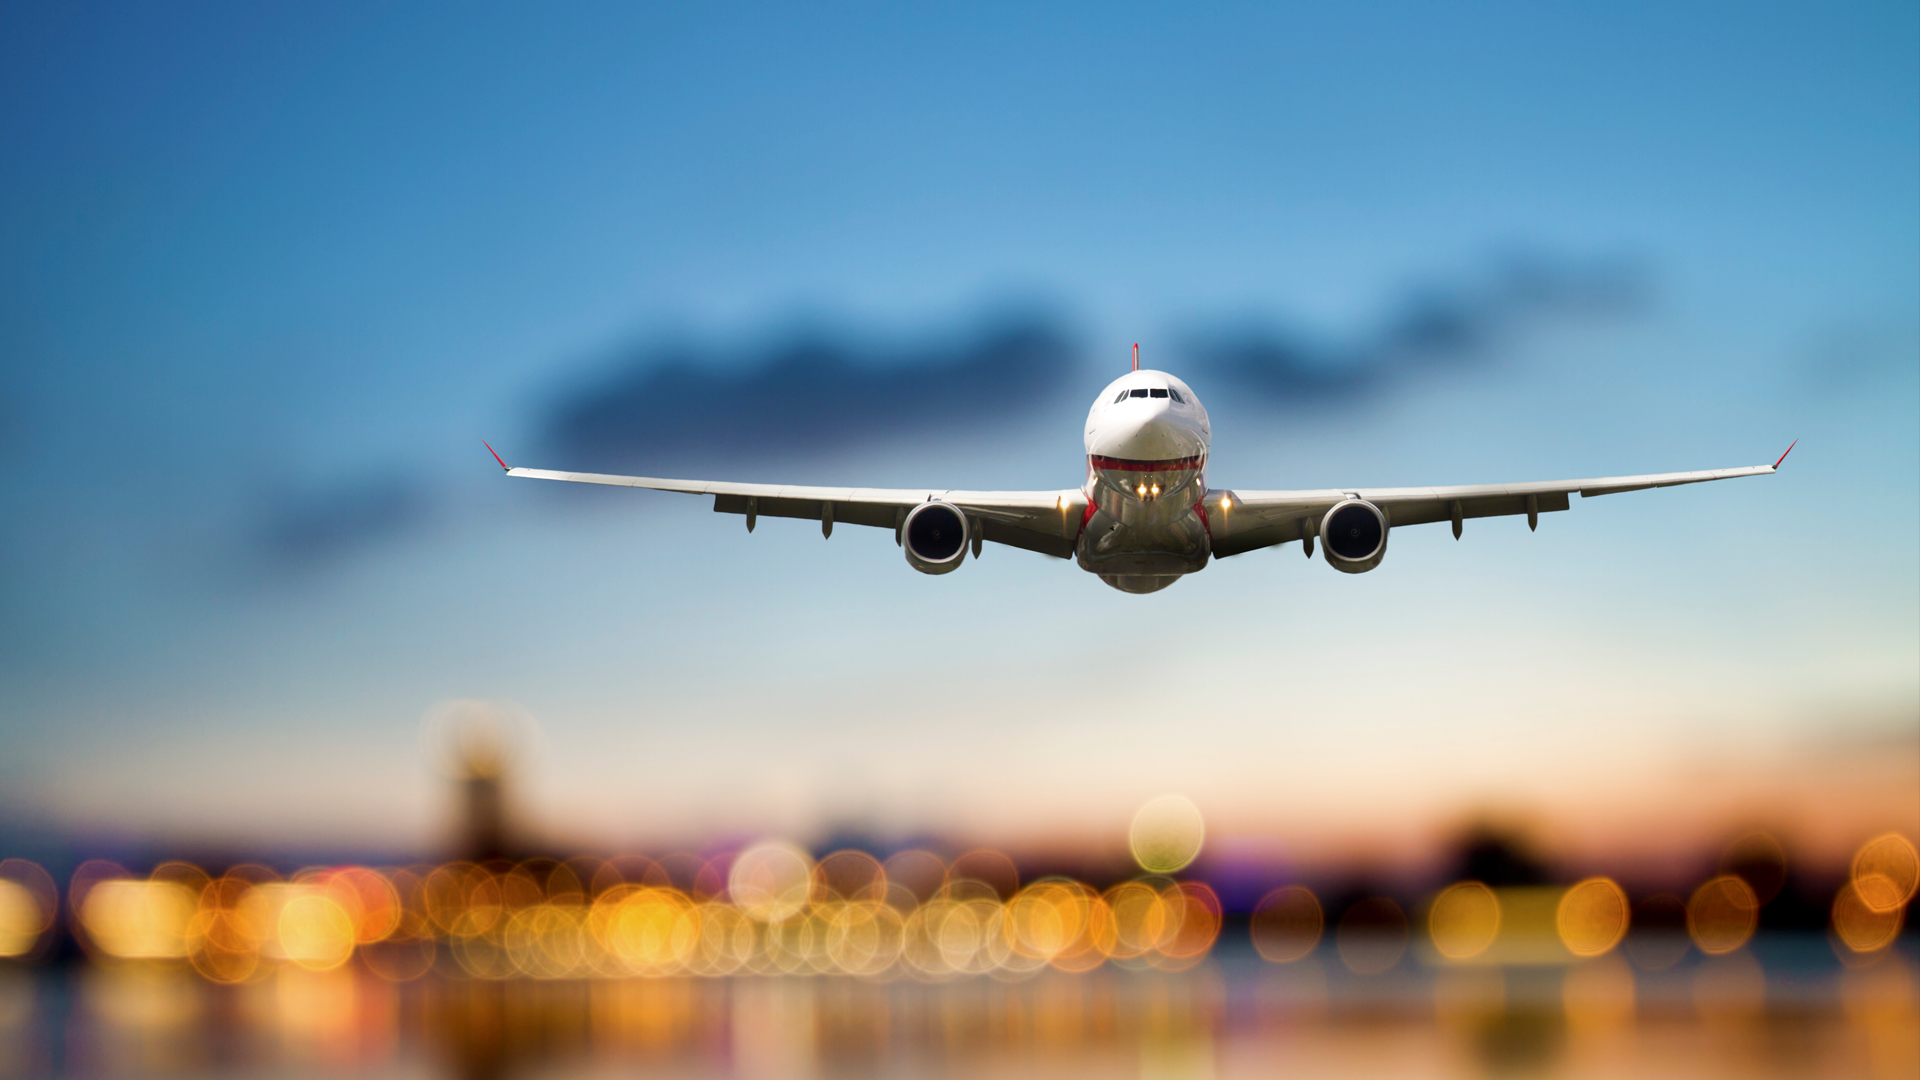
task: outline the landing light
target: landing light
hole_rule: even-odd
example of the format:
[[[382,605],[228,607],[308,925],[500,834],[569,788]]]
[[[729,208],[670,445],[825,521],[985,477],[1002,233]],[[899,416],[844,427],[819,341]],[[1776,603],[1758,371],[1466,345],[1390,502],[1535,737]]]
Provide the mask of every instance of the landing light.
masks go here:
[[[1221,504],[1223,510],[1230,510],[1232,506],[1232,501],[1230,496],[1223,496]]]

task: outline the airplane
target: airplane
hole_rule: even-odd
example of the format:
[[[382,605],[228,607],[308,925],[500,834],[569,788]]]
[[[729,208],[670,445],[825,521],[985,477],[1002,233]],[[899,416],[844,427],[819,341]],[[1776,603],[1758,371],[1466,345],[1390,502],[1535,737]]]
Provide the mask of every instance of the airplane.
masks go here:
[[[1038,491],[837,488],[653,478],[510,467],[488,443],[487,450],[510,476],[711,495],[715,512],[741,514],[750,533],[760,515],[817,520],[828,537],[837,522],[892,529],[910,567],[930,576],[951,573],[988,541],[1068,559],[1123,593],[1156,593],[1215,560],[1298,540],[1309,559],[1319,543],[1325,563],[1347,574],[1365,573],[1382,564],[1391,527],[1450,521],[1457,541],[1466,519],[1525,514],[1531,531],[1541,514],[1568,510],[1575,491],[1583,497],[1775,473],[1793,446],[1771,466],[1529,483],[1371,489],[1237,490],[1209,488],[1206,481],[1211,432],[1207,411],[1189,385],[1167,372],[1140,368],[1138,343],[1134,345],[1132,370],[1106,387],[1091,405],[1084,433],[1085,479],[1078,489]]]

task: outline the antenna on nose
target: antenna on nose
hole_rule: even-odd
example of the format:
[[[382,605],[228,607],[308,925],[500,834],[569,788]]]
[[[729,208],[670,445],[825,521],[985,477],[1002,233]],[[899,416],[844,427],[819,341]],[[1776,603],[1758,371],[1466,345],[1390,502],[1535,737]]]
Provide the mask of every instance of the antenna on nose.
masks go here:
[[[1137,372],[1139,369],[1139,346],[1137,342],[1133,344],[1132,355],[1132,370]]]

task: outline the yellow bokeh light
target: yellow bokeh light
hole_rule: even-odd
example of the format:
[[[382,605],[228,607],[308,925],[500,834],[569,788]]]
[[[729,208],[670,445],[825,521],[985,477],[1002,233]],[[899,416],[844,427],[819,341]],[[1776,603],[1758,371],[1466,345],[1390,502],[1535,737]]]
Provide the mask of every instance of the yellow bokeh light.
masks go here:
[[[733,902],[750,917],[763,922],[778,922],[791,918],[804,910],[810,899],[813,865],[810,857],[793,845],[777,841],[766,841],[751,846],[737,856],[729,872],[729,894]]]
[[[37,947],[43,934],[52,927],[58,907],[57,886],[42,867],[26,859],[10,858],[0,861],[0,957],[19,957],[27,955]]]
[[[477,980],[716,977],[740,973],[934,979],[985,975],[1013,983],[1049,969],[1083,975],[1114,961],[1131,970],[1184,971],[1203,962],[1217,943],[1224,919],[1220,898],[1204,883],[1148,875],[1103,894],[1068,876],[1045,877],[1021,889],[1017,864],[1003,852],[978,848],[947,864],[927,851],[904,851],[884,862],[851,848],[815,861],[793,844],[768,840],[737,856],[497,861],[380,870],[357,866],[309,866],[284,879],[259,866],[236,866],[215,877],[187,863],[164,863],[143,880],[106,861],[83,863],[68,894],[81,943],[101,960],[184,960],[179,964],[112,965],[115,971],[169,971],[223,985],[312,980],[363,982],[344,968],[365,969],[372,993],[452,967]],[[58,915],[60,896],[51,878],[24,885],[18,859],[0,865],[0,945],[26,956]],[[1310,892],[1296,886],[1270,895],[1254,929],[1263,955],[1278,960],[1310,951],[1321,934],[1321,910]]]
[[[1870,874],[1843,887],[1835,898],[1831,913],[1831,926],[1834,934],[1847,948],[1856,953],[1871,953],[1886,948],[1898,937],[1904,921],[1905,910],[1903,905],[1880,908],[1867,901],[1869,896],[1883,899],[1898,889],[1895,884],[1876,874]]]
[[[202,887],[198,908],[188,928],[188,957],[196,971],[216,983],[237,983],[247,981],[260,971],[261,948],[271,931],[264,905],[257,901],[258,887],[252,882],[230,872]]]
[[[334,898],[315,891],[292,896],[280,909],[276,924],[276,935],[280,954],[301,967],[317,971],[329,970],[341,966],[349,959],[355,946],[355,928],[350,914]]]
[[[1129,833],[1130,848],[1137,863],[1149,873],[1174,873],[1190,865],[1201,851],[1205,836],[1204,819],[1192,800],[1178,795],[1167,795],[1150,800],[1135,813]]]
[[[1724,874],[1701,885],[1689,899],[1687,913],[1689,933],[1697,947],[1709,955],[1723,955],[1739,949],[1749,940],[1757,926],[1759,905],[1756,895],[1743,879]]]
[[[1249,930],[1254,948],[1263,959],[1275,963],[1287,963],[1304,958],[1313,951],[1321,938],[1324,926],[1324,913],[1318,900],[1308,887],[1291,885],[1272,890],[1259,901],[1250,919]]]
[[[1556,928],[1561,941],[1574,956],[1589,957],[1602,955],[1613,949],[1627,933],[1630,919],[1629,901],[1621,887],[1608,878],[1597,877],[1585,880],[1568,889],[1561,899],[1556,911]]]
[[[1168,906],[1158,890],[1143,882],[1127,882],[1113,887],[1103,896],[1113,920],[1114,943],[1110,954],[1117,959],[1132,959],[1159,948],[1160,944],[1171,936],[1173,929]]]
[[[1006,918],[1012,947],[1023,955],[1048,961],[1083,944],[1093,914],[1092,895],[1083,886],[1058,879],[1038,881],[1024,889],[1009,903]]]
[[[1897,833],[1887,833],[1870,841],[1859,849],[1852,863],[1851,878],[1858,890],[1860,901],[1876,912],[1891,912],[1911,900],[1920,884],[1920,857],[1911,841]]]
[[[1501,908],[1494,891],[1479,881],[1462,881],[1449,886],[1437,895],[1430,906],[1428,916],[1429,935],[1436,950],[1449,960],[1465,960],[1478,956],[1490,947],[1498,934],[1501,923]]]
[[[188,888],[175,882],[114,879],[98,882],[87,892],[79,915],[89,937],[106,955],[127,960],[178,959],[187,956],[187,934],[196,909],[196,897]]]
[[[37,942],[44,920],[36,898],[26,887],[11,880],[0,879],[0,957],[19,957],[31,951]]]
[[[342,907],[353,921],[356,943],[365,945],[384,940],[398,928],[402,914],[398,895],[391,882],[377,872],[361,867],[346,867],[325,874],[322,878],[327,895]]]
[[[858,976],[878,976],[893,966],[903,950],[905,921],[895,908],[881,902],[868,901],[842,905],[827,921],[826,954],[839,971]]]
[[[630,887],[614,896],[614,902],[595,904],[595,937],[632,972],[640,974],[669,974],[684,965],[696,952],[702,925],[701,915],[695,904],[682,893],[670,888]],[[558,926],[548,930],[558,934]]]
[[[1199,882],[1182,882],[1164,891],[1163,898],[1170,912],[1174,912],[1173,931],[1160,945],[1159,952],[1164,956],[1180,960],[1197,959],[1210,950],[1218,937],[1222,921],[1222,906],[1217,895],[1210,886]]]
[[[585,974],[597,953],[596,944],[588,932],[586,911],[577,904],[540,903],[517,909],[508,920],[501,937],[510,966],[519,974],[535,978],[569,978]],[[665,957],[660,971],[647,973],[670,973],[677,969],[677,957]],[[690,934],[680,934],[681,943],[690,945]]]

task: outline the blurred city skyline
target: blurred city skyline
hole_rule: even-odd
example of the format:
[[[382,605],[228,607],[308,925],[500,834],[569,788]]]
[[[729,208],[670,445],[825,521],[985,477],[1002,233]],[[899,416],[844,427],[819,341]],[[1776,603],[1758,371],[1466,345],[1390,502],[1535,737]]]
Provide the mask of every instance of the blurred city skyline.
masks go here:
[[[1532,822],[1571,860],[1692,860],[1752,826],[1836,865],[1866,837],[1920,819],[1920,65],[1910,4],[1822,13],[1779,7],[1212,12],[649,11],[625,9],[11,7],[0,35],[0,230],[0,714],[0,806],[21,841],[434,852],[446,837],[446,790],[420,740],[422,716],[449,698],[516,701],[540,727],[512,797],[554,849],[691,846],[719,837],[942,836],[1012,848],[1117,846],[1137,805],[1169,791],[1197,801],[1215,839],[1323,864],[1417,865],[1481,817]],[[1081,416],[1137,339],[1146,362],[1188,377],[1215,417],[1215,487],[1494,482],[1764,464],[1801,438],[1779,476],[1581,501],[1531,534],[1511,520],[1399,531],[1380,571],[1347,579],[1286,548],[1227,559],[1160,596],[1119,597],[1071,567],[1005,548],[941,580],[911,573],[883,532],[768,521],[752,536],[699,500],[630,491],[550,491],[498,477],[482,437],[517,464],[800,482],[991,488],[1077,484]]]

